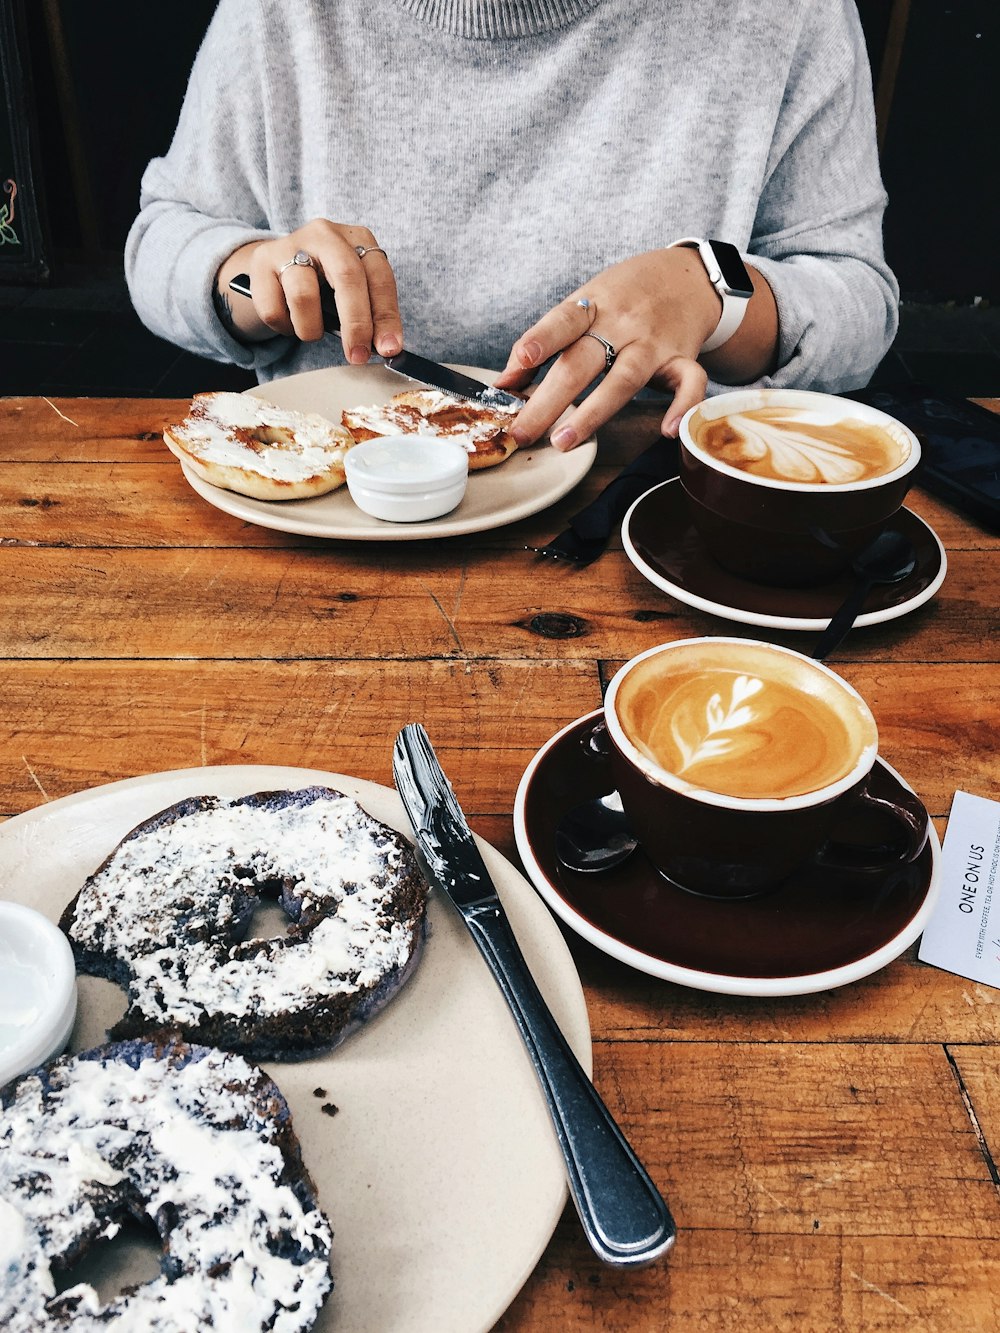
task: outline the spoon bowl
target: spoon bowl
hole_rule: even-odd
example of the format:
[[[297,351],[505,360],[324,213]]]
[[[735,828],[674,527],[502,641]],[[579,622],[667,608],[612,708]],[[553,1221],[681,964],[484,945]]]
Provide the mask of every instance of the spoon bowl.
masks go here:
[[[602,796],[587,800],[570,809],[561,819],[555,832],[555,852],[561,864],[571,870],[586,873],[608,870],[622,863],[635,851],[639,841],[628,828],[618,791],[613,791]]]
[[[916,553],[910,540],[899,530],[889,529],[882,532],[852,560],[852,569],[858,578],[867,578],[869,584],[892,583],[900,581],[912,572],[916,563]]]
[[[811,654],[814,659],[821,660],[837,647],[852,627],[871,588],[876,585],[888,585],[901,582],[912,574],[917,564],[916,552],[910,540],[899,530],[887,529],[876,536],[851,562],[851,569],[855,577],[855,583],[847,597],[834,614]]]

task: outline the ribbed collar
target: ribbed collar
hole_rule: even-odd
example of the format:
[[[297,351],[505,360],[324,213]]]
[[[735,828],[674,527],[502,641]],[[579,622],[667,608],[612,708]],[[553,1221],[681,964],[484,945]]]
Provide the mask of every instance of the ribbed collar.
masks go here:
[[[470,38],[524,38],[560,29],[576,21],[592,11],[603,0],[399,0],[400,6],[414,17],[451,35]]]

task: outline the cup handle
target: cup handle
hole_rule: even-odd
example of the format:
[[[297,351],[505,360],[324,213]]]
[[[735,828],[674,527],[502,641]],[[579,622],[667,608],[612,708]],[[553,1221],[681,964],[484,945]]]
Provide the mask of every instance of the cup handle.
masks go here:
[[[889,818],[897,826],[898,836],[890,841],[867,845],[858,845],[830,840],[821,847],[814,859],[815,864],[824,868],[856,873],[883,871],[897,864],[908,865],[918,858],[926,845],[929,834],[929,816],[923,804],[915,794],[903,788],[893,800],[874,795],[864,787],[852,803],[852,810],[868,810]]]

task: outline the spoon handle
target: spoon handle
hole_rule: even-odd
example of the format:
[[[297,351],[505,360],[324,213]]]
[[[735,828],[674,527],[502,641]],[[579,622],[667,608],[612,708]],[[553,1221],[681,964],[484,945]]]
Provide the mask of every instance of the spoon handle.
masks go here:
[[[863,606],[866,597],[872,585],[872,580],[861,577],[831,619],[811,653],[811,657],[816,660],[822,660],[840,644],[852,627]]]

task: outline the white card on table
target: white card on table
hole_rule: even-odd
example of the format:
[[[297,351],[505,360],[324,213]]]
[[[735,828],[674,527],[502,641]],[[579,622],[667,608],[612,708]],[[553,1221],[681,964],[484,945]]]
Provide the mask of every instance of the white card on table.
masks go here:
[[[1000,802],[959,791],[955,794],[943,845],[940,897],[924,931],[918,953],[920,960],[967,978],[1000,988],[1000,884],[997,879],[1000,856]]]

